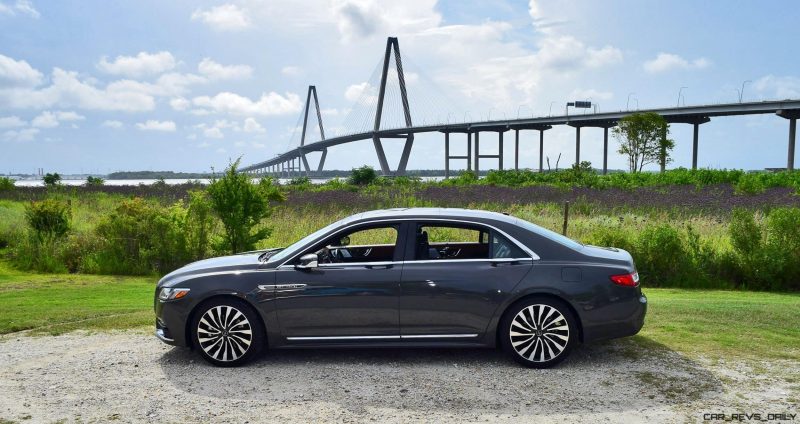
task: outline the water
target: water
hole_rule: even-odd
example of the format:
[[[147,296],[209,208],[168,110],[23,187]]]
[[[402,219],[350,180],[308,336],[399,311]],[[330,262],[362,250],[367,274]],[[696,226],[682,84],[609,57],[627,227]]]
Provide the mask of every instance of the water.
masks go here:
[[[111,179],[104,181],[104,185],[111,186],[126,186],[149,185],[161,180],[153,179]],[[24,180],[16,180],[15,185],[19,187],[41,187],[45,185],[41,179],[26,179]],[[211,181],[208,179],[165,179],[164,182],[169,185],[175,185],[184,184],[190,182],[198,182],[202,184],[207,184]],[[67,186],[80,186],[85,185],[86,179],[62,179],[61,184]],[[426,177],[421,177],[421,181],[440,181],[444,179],[444,176],[430,176]],[[323,184],[333,178],[311,178],[312,184]],[[287,183],[292,179],[284,178],[279,178],[278,180],[282,185]],[[258,181],[257,177],[254,181]]]

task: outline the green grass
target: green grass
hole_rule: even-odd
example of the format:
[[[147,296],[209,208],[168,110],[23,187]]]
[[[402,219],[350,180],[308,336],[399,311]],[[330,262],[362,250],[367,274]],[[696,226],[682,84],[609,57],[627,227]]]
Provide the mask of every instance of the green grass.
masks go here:
[[[644,289],[649,301],[648,315],[640,337],[663,344],[672,349],[685,353],[707,355],[711,357],[760,357],[799,360],[800,354],[800,295],[758,292],[667,289]]]
[[[666,289],[644,288],[649,300],[649,310],[643,330],[635,339],[642,346],[657,343],[673,350],[692,355],[703,355],[712,358],[765,358],[799,360],[800,353],[800,295],[757,292]],[[0,261],[0,335],[27,329],[36,334],[58,334],[78,329],[95,330],[128,329],[152,325],[153,317],[152,305],[155,277],[131,277],[22,273],[11,269]]]
[[[30,330],[34,333],[58,334],[78,329],[124,329],[150,325],[153,321],[152,302],[156,279],[152,277],[130,277],[58,274],[32,274],[15,271],[4,262],[0,262],[0,335],[23,330]]]

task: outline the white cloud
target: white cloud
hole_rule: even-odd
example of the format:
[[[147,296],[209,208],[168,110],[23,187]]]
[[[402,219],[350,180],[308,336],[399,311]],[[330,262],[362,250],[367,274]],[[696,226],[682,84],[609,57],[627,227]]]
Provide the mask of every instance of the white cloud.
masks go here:
[[[50,112],[52,111],[44,111],[32,120],[30,124],[34,127],[43,128],[51,128],[59,126],[60,122],[84,120],[85,117],[75,112],[69,111],[66,112],[62,111]]]
[[[97,68],[104,72],[115,75],[123,75],[133,77],[138,77],[163,73],[172,69],[176,66],[176,61],[172,54],[166,51],[163,51],[151,54],[143,51],[134,56],[117,56],[113,62],[109,62],[105,56],[97,63]]]
[[[66,107],[74,107],[91,110],[126,111],[149,111],[155,107],[155,101],[152,95],[138,85],[112,83],[103,88],[96,87],[93,80],[82,81],[78,77],[77,73],[55,68],[52,74],[52,84],[38,89],[22,88],[0,89],[0,107],[44,109],[55,106]]]
[[[0,128],[14,128],[26,126],[28,124],[17,116],[9,116],[7,117],[0,117]]]
[[[570,96],[570,100],[588,100],[590,99],[595,102],[598,100],[609,100],[613,98],[613,93],[608,91],[601,91],[594,89],[588,89],[584,90],[580,89],[576,89],[571,92]]]
[[[148,120],[143,123],[137,123],[136,126],[139,130],[158,131],[169,132],[173,132],[176,130],[176,126],[175,122],[171,121],[166,121]]]
[[[224,138],[224,135],[219,127],[212,127],[210,128],[206,128],[203,132],[204,136],[207,138]]]
[[[348,86],[344,93],[345,99],[351,102],[359,102],[362,104],[370,104],[374,102],[378,94],[378,87],[374,87],[368,82],[364,82]]]
[[[38,128],[26,128],[28,129],[16,130],[10,130],[3,133],[3,139],[6,141],[25,142],[34,140],[36,136],[40,131]]]
[[[682,70],[703,69],[708,67],[712,63],[707,59],[701,57],[690,61],[678,55],[675,54],[660,52],[656,58],[645,62],[643,66],[646,71],[650,73],[657,73],[675,70]]]
[[[253,118],[246,118],[243,127],[243,131],[247,133],[264,133],[266,130]]]
[[[33,87],[38,85],[42,82],[43,74],[29,65],[26,61],[22,60],[17,61],[12,58],[0,54],[0,88],[7,87]]]
[[[297,66],[284,66],[281,70],[281,74],[288,76],[298,76],[302,74],[303,72],[301,68]]]
[[[183,111],[187,109],[191,106],[191,102],[189,100],[182,97],[178,97],[171,99],[169,103],[171,107],[175,110],[179,111]]]
[[[208,96],[201,96],[193,98],[193,104],[198,107],[205,108],[218,113],[226,113],[238,115],[256,115],[260,116],[279,115],[294,113],[299,112],[302,107],[302,102],[297,94],[287,92],[284,96],[274,92],[264,93],[256,102],[250,99],[231,92],[222,92],[212,97]]]
[[[223,65],[216,62],[209,58],[205,58],[198,64],[198,72],[213,80],[243,79],[251,77],[253,72],[253,68],[246,65]]]
[[[31,1],[27,0],[17,0],[13,6],[2,3],[0,3],[0,14],[4,14],[16,17],[17,13],[21,13],[30,17],[35,18],[39,18],[40,14],[34,7]]]
[[[105,127],[116,129],[120,129],[124,126],[123,122],[116,120],[107,120],[103,122],[102,126]]]
[[[219,31],[236,31],[248,28],[252,24],[246,11],[233,4],[225,4],[214,7],[208,10],[198,9],[193,12],[191,16],[191,20],[199,20],[210,26],[213,29]]]
[[[783,76],[767,75],[756,80],[753,84],[754,88],[766,97],[770,98],[783,99],[796,98],[800,97],[800,78],[789,76]]]

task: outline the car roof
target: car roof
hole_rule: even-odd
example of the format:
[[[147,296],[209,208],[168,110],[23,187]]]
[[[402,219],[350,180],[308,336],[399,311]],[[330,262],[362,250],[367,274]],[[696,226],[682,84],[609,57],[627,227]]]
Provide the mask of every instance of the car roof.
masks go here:
[[[441,218],[468,219],[473,220],[488,219],[498,221],[503,221],[509,223],[515,223],[516,218],[501,213],[482,210],[477,210],[458,208],[440,208],[419,207],[415,208],[399,208],[375,210],[361,213],[352,216],[347,221],[369,220],[381,218],[423,218],[430,217]]]

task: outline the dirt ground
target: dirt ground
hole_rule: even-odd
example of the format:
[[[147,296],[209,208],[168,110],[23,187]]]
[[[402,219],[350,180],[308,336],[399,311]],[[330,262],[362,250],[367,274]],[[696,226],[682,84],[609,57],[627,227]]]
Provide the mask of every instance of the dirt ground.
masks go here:
[[[124,422],[383,422],[702,422],[706,413],[797,413],[800,390],[800,364],[793,361],[716,361],[688,358],[653,342],[627,339],[578,347],[569,359],[553,370],[534,370],[522,368],[492,349],[318,350],[271,351],[244,368],[227,369],[211,367],[188,349],[168,347],[142,331],[91,333],[78,332],[60,336],[6,336],[0,339],[0,422],[104,422],[115,419]]]

